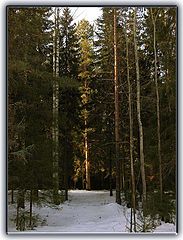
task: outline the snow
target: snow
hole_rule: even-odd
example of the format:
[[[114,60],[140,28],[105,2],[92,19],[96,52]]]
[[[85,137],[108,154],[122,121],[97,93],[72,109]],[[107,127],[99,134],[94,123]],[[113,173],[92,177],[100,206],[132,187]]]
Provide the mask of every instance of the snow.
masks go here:
[[[171,232],[176,232],[175,225],[168,223],[164,223],[162,224],[156,228],[154,232],[159,233],[165,233],[168,232],[166,233]]]
[[[125,233],[129,232],[130,209],[129,209],[122,205],[118,205],[115,201],[115,193],[113,197],[109,196],[109,191],[94,191],[74,190],[70,190],[69,193],[69,200],[63,203],[58,206],[50,206],[45,204],[41,206],[34,205],[33,209],[33,213],[38,215],[41,220],[37,227],[34,228],[34,230],[27,230],[23,232],[46,233],[50,232],[53,233]],[[9,219],[8,226],[8,233],[13,233],[17,232],[15,227],[15,223],[11,219],[15,219],[16,213],[16,208],[15,204],[12,204],[8,206]],[[163,223],[153,231],[156,233],[159,232],[170,232],[175,233],[175,225],[166,223],[167,224]]]

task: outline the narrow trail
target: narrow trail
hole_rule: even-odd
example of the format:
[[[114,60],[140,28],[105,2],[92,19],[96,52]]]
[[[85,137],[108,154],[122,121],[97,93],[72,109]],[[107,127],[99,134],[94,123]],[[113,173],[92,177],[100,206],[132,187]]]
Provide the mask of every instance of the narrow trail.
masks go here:
[[[40,213],[46,220],[46,225],[37,228],[36,231],[41,232],[78,232],[124,232],[125,228],[124,224],[125,220],[123,214],[122,206],[116,205],[114,196],[110,197],[108,191],[90,191],[74,190],[69,192],[69,200],[61,205],[59,209],[47,209],[42,208]]]
[[[75,190],[71,190],[73,191],[69,191],[69,201],[71,205],[73,204],[77,205],[81,205],[94,206],[94,205],[98,206],[110,203],[114,203],[115,201],[115,200],[114,196],[111,197],[107,195],[109,195],[109,191],[91,191]]]

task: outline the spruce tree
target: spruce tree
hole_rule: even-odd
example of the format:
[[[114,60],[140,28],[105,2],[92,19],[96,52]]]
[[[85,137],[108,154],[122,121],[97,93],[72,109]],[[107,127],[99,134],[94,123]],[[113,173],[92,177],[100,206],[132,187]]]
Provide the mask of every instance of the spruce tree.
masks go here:
[[[60,91],[59,98],[60,106],[59,104],[60,114],[59,123],[60,133],[59,137],[60,147],[61,151],[60,156],[62,160],[60,162],[60,167],[62,174],[61,180],[64,185],[65,193],[65,199],[68,200],[68,183],[69,179],[72,174],[72,167],[75,155],[74,150],[73,135],[77,135],[80,128],[79,111],[80,113],[79,104],[80,104],[79,93],[78,71],[79,65],[79,51],[78,38],[76,32],[76,25],[73,20],[70,9],[67,7],[63,9],[62,15],[60,19],[60,50],[59,55],[60,63],[59,61],[60,71]],[[73,131],[72,126],[75,126]]]
[[[62,15],[60,19],[60,72],[61,72],[63,76],[67,76],[75,79],[78,73],[79,61],[79,50],[78,41],[76,33],[76,25],[73,21],[73,20],[70,9],[67,7],[63,9]]]
[[[50,15],[50,8],[18,8],[8,7],[8,40],[9,44],[8,53],[8,83],[9,113],[11,117],[9,128],[9,134],[10,140],[8,174],[10,180],[9,187],[18,188],[17,207],[17,229],[19,229],[19,209],[24,207],[25,194],[27,189],[36,189],[45,187],[50,188],[50,171],[47,167],[43,172],[43,166],[45,166],[45,160],[49,164],[49,150],[42,151],[45,145],[50,143],[47,134],[51,126],[49,120],[49,108],[47,107],[50,103],[49,93],[50,87],[49,81],[51,76],[46,68],[47,50],[47,45],[49,41],[49,34],[47,31],[51,25],[48,19]]]

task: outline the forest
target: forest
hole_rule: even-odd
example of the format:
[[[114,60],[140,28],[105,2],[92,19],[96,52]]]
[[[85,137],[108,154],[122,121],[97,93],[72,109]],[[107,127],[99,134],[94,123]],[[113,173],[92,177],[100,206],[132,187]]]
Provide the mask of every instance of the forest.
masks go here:
[[[7,6],[7,89],[8,141],[7,178],[7,192],[8,206],[14,206],[16,211],[14,218],[17,231],[25,231],[25,219],[28,219],[27,229],[33,229],[35,217],[33,211],[34,205],[40,203],[46,195],[50,204],[55,207],[67,202],[75,190],[90,194],[94,191],[106,191],[109,196],[113,197],[117,205],[124,206],[130,209],[129,226],[129,232],[148,231],[148,224],[155,219],[176,225],[176,118],[177,46],[177,6],[145,7],[127,6],[101,7],[101,15],[92,23],[85,19],[76,22],[70,7],[32,6]],[[29,204],[29,209],[25,210],[25,204]],[[24,222],[22,228],[22,218]]]

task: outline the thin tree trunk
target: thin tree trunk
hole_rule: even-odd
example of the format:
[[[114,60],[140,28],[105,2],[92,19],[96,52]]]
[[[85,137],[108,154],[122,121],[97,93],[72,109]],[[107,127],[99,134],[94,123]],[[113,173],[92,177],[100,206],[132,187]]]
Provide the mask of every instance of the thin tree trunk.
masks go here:
[[[59,168],[59,138],[58,140],[59,132],[58,120],[59,90],[59,85],[58,81],[59,71],[59,33],[58,35],[59,27],[58,23],[59,15],[59,8],[55,8],[55,27],[53,35],[53,85],[53,129],[52,133],[53,143],[53,201],[56,205],[60,203],[59,196],[59,174],[58,176]]]
[[[126,34],[126,54],[127,68],[127,72],[128,90],[128,94],[129,112],[129,116],[130,134],[130,155],[131,173],[131,178],[132,194],[132,198],[133,214],[134,228],[134,232],[136,232],[136,220],[135,216],[136,212],[136,204],[135,183],[134,165],[133,154],[133,146],[134,148],[133,141],[133,122],[132,105],[132,95],[130,79],[129,70],[129,55],[128,42],[128,38]]]
[[[30,190],[30,214],[29,225],[32,230],[32,213],[33,199],[33,190]]]
[[[64,179],[65,191],[65,201],[69,200],[68,199],[68,171],[67,162],[65,165]]]
[[[121,170],[121,178],[120,176],[121,180],[121,184],[120,182],[121,186],[120,184],[121,187],[121,190],[124,191],[125,191],[126,187],[125,178],[125,163],[123,159],[120,161],[121,168],[120,172]],[[124,151],[123,149],[122,156],[124,152]]]
[[[23,191],[21,188],[19,191],[18,189],[17,202],[17,211],[16,222],[16,226],[18,230],[20,227],[19,225],[20,221],[20,208],[23,209],[25,209],[25,192],[26,192],[23,188]]]
[[[11,204],[14,204],[14,190],[12,188],[11,193]]]
[[[143,192],[143,206],[145,209],[146,201],[146,183],[145,174],[144,157],[144,152],[143,135],[143,128],[141,118],[141,109],[140,92],[140,81],[139,66],[138,51],[137,47],[136,32],[136,9],[135,7],[134,16],[134,44],[135,56],[136,70],[137,88],[137,116],[139,129],[140,151],[140,166],[142,182]]]
[[[85,162],[86,161],[82,162],[82,169],[81,167],[82,171],[82,188],[84,191],[85,187]]]
[[[24,190],[21,189],[19,190],[18,191],[17,201],[18,207],[19,207],[24,209],[25,207],[25,195],[26,191],[23,189]]]
[[[85,107],[84,118],[84,128],[85,126],[84,135],[84,149],[85,161],[85,165],[86,181],[86,190],[91,190],[91,186],[90,173],[90,168],[89,153],[88,140],[87,123],[88,118],[87,114],[87,110]],[[84,83],[85,94],[87,95],[87,81],[85,78]]]
[[[90,177],[90,163],[88,157],[88,142],[87,127],[87,121],[85,118],[85,130],[84,143],[85,147],[84,145],[85,153],[85,160],[86,176],[86,190],[91,190]]]
[[[109,184],[110,192],[110,196],[113,196],[112,185],[112,163],[111,154],[111,150],[110,148],[109,157]]]
[[[65,141],[65,145],[64,154],[64,179],[65,195],[65,201],[69,200],[68,199],[68,164],[67,160],[69,157],[68,143],[66,139]]]
[[[33,189],[32,193],[33,195],[34,202],[37,202],[39,197],[39,193],[38,189]]]
[[[85,160],[86,174],[86,190],[91,190],[90,177],[90,163],[88,157],[88,143],[87,134],[85,131],[86,136],[85,137]]]
[[[119,86],[117,72],[117,43],[116,24],[116,9],[114,9],[114,78],[115,90],[114,88],[115,94],[115,141],[116,159],[116,202],[119,204],[121,204],[121,196],[120,179],[120,175],[121,166],[119,156],[119,89],[118,91]]]
[[[20,229],[19,228],[19,207],[17,203],[16,214],[16,230]]]
[[[151,8],[151,14],[153,25],[153,35],[154,59],[154,63],[155,73],[154,71],[155,81],[156,97],[156,101],[157,119],[157,127],[158,145],[158,149],[159,167],[159,174],[160,192],[160,199],[162,203],[163,194],[163,190],[162,175],[162,167],[161,150],[161,138],[160,133],[161,129],[160,124],[160,106],[159,91],[158,84],[157,67],[157,58],[156,41],[156,21],[158,12],[154,18],[152,10]]]

